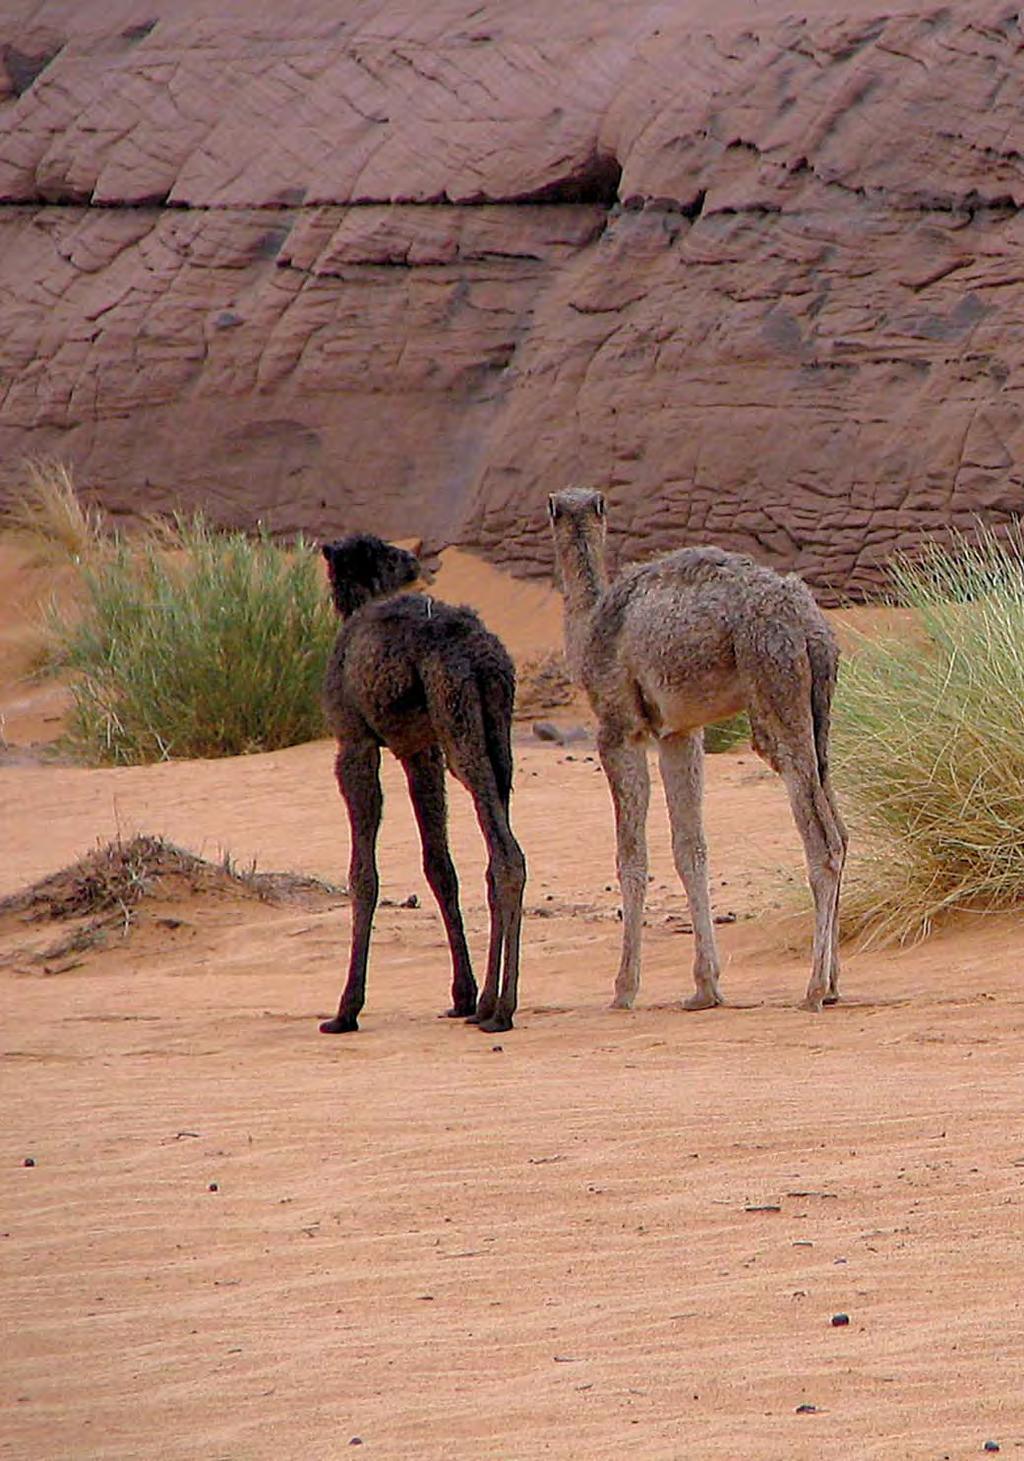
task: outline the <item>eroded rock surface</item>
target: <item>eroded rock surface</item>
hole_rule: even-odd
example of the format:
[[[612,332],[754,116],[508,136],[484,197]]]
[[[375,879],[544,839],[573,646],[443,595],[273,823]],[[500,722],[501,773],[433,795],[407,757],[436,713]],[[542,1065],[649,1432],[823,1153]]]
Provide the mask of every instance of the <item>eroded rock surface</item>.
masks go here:
[[[9,8],[0,32],[0,454],[55,452],[75,462],[79,480],[116,513],[202,504],[220,520],[327,534],[361,528],[478,548],[521,572],[550,572],[544,496],[571,481],[605,488],[618,547],[627,557],[710,538],[804,573],[824,597],[871,591],[890,552],[981,513],[996,522],[1023,508],[1024,114],[1019,104],[1022,33],[1017,7],[974,0],[888,15],[876,5],[766,4],[584,0],[574,6],[405,0],[277,6],[192,0],[55,0]]]

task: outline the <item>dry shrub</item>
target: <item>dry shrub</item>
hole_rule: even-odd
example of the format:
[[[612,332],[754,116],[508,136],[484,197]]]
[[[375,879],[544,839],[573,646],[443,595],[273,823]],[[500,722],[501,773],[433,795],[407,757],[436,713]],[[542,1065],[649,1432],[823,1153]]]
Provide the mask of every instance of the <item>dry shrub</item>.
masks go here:
[[[24,464],[24,480],[13,501],[3,510],[2,527],[27,542],[42,560],[69,558],[76,562],[84,562],[95,556],[106,542],[105,521],[101,510],[82,503],[75,489],[71,470],[65,463],[49,458],[28,458]]]

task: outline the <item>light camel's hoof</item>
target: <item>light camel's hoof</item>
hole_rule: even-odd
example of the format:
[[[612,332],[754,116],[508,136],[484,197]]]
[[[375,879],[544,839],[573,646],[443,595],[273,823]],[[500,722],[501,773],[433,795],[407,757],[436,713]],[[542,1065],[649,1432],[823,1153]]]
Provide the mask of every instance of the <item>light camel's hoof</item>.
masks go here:
[[[715,992],[697,991],[683,1002],[683,1008],[688,1011],[700,1011],[722,1006],[724,1002],[720,994]]]
[[[801,1003],[799,1008],[812,1012],[820,1012],[824,1001],[824,995],[807,995]]]
[[[616,994],[607,1008],[617,1010],[629,1010],[633,1008],[635,998],[635,994]]]
[[[838,991],[833,991],[826,994],[823,998],[822,1002],[824,1006],[829,1007],[837,1005],[840,1001],[841,997]]]

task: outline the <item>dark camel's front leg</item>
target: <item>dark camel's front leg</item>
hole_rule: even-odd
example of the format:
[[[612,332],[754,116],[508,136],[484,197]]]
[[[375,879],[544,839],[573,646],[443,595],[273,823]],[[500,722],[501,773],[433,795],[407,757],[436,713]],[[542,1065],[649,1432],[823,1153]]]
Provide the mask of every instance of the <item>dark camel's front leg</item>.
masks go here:
[[[403,762],[408,786],[422,842],[424,873],[440,909],[445,926],[452,958],[452,1007],[446,1012],[451,1019],[474,1016],[477,1006],[477,985],[473,975],[459,902],[459,885],[448,842],[444,760],[440,747],[434,746]]]
[[[358,1029],[358,1016],[364,1004],[367,963],[372,923],[379,892],[379,881],[376,860],[376,842],[382,813],[382,796],[380,784],[380,749],[375,743],[361,743],[355,746],[340,747],[336,761],[336,778],[347,808],[351,832],[349,887],[353,914],[352,937],[348,976],[336,1017],[320,1024],[321,1033],[351,1032]]]

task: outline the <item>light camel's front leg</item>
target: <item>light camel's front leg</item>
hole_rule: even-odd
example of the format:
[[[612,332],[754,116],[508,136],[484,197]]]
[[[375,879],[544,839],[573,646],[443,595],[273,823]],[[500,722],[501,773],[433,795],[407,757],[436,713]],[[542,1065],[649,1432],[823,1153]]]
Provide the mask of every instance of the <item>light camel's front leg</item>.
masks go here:
[[[695,938],[694,961],[695,993],[684,1002],[688,1010],[702,1010],[722,1004],[719,982],[720,969],[710,904],[707,851],[703,827],[703,735],[699,730],[692,734],[667,737],[659,742],[660,767],[671,825],[673,856],[677,871],[685,887]]]
[[[618,877],[622,896],[623,935],[621,957],[612,1003],[612,1008],[632,1008],[639,985],[642,924],[647,882],[646,822],[650,788],[646,749],[642,743],[630,742],[601,730],[598,737],[598,753],[609,784],[615,815]]]

